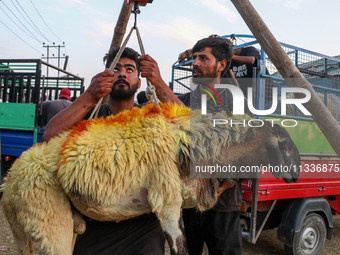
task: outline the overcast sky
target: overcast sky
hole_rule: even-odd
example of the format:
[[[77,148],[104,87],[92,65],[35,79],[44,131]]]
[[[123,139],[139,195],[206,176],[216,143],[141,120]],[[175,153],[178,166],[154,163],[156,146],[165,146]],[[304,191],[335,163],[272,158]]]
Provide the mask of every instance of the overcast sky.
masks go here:
[[[68,71],[85,78],[85,85],[88,86],[92,77],[104,69],[102,59],[110,46],[114,29],[122,4],[124,0],[55,0],[51,1],[41,0],[0,0],[0,59],[30,58],[38,59],[47,52],[41,43],[60,45],[65,42],[66,47],[61,50],[70,57]],[[138,18],[138,23],[146,52],[158,61],[162,75],[167,84],[171,78],[171,67],[180,52],[193,46],[196,41],[212,34],[226,35],[231,34],[250,34],[249,30],[233,5],[229,0],[154,0],[153,3],[141,8],[141,13]],[[340,39],[339,18],[340,0],[252,0],[251,2],[276,38],[282,42],[331,56],[340,55],[339,43]],[[134,35],[128,46],[137,49],[139,48]],[[30,19],[34,22],[35,26],[27,24]],[[131,17],[128,28],[133,25]],[[55,59],[52,64],[57,65]]]

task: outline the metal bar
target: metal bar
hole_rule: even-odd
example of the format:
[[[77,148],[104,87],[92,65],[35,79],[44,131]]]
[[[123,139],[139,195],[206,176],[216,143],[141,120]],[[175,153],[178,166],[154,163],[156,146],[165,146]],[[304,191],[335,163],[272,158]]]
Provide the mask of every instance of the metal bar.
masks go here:
[[[80,77],[69,72],[59,68],[46,62],[42,61],[41,62],[41,63],[49,67],[54,68],[54,69],[63,73],[79,79],[85,79],[81,77]]]
[[[3,96],[2,102],[7,102],[7,97],[8,83],[8,76],[6,76],[4,80]]]
[[[8,63],[24,63],[33,62],[35,63],[39,61],[41,59],[14,59],[16,60],[10,59],[1,59],[1,62],[6,62],[8,66],[9,65],[11,65]]]
[[[286,116],[294,117],[292,118],[297,119],[306,120],[313,121],[313,119],[311,118],[303,117],[299,116],[287,115]],[[278,114],[272,114],[269,116],[278,117],[282,117],[282,115]],[[336,121],[339,123],[340,125],[340,121]]]
[[[234,34],[233,36],[236,38],[240,37],[249,38],[256,38],[252,35],[242,34]],[[226,38],[231,37],[232,34],[227,35],[222,36],[220,37]]]
[[[37,144],[37,130],[38,129],[34,128],[33,133],[33,145]]]
[[[233,49],[237,49],[246,47],[257,44],[259,43],[255,40],[256,41],[253,41],[246,43],[236,46],[233,47]]]
[[[41,91],[41,95],[40,108],[40,115],[42,115],[43,106],[44,94],[44,89],[45,79],[45,75],[43,75],[42,87]]]
[[[66,54],[65,59],[63,70],[66,71],[69,58],[68,54],[67,56]]]
[[[318,89],[324,90],[332,92],[339,93],[339,89],[335,89],[328,87],[317,85],[312,84],[313,88]],[[284,82],[286,81],[283,78],[275,76],[271,76],[266,74],[261,75],[262,78],[269,78],[275,81]],[[288,87],[288,86],[289,85],[285,86]],[[281,87],[283,87],[282,85]]]
[[[259,178],[256,178],[252,180],[252,197],[251,202],[252,200],[251,214],[250,231],[250,235],[249,239],[250,243],[254,244],[255,242],[256,230],[257,212],[258,193],[258,190]]]
[[[31,88],[32,76],[28,76],[27,80],[26,89],[25,99],[25,103],[29,103],[30,101],[30,94]]]
[[[17,102],[20,103],[22,103],[23,97],[23,81],[24,77],[22,76],[20,76],[19,80],[19,84],[18,93],[19,91],[18,95],[18,99]]]
[[[319,156],[334,157],[338,157],[337,154],[332,154],[316,153],[300,153],[300,156]]]
[[[336,62],[340,62],[340,59],[335,58],[327,56],[327,55],[322,54],[311,51],[305,49],[290,45],[285,43],[279,42],[280,45],[286,47],[298,50],[299,51],[310,54],[315,55],[322,58],[327,58],[325,59],[331,60]]]
[[[12,76],[13,78],[11,80],[11,84],[9,94],[9,102],[13,102],[14,103],[16,102],[15,97],[15,88],[16,76]]]
[[[265,224],[267,221],[273,209],[276,204],[277,200],[274,200],[272,205],[267,213],[265,218],[262,223],[256,235],[256,237],[254,243],[255,244],[259,236],[262,231],[263,227],[264,229]]]
[[[174,69],[172,65],[172,74],[171,81],[169,85],[170,88],[173,92],[174,86]]]
[[[25,68],[1,68],[0,71],[15,71],[24,70],[31,71],[35,71],[35,69]]]
[[[175,80],[175,81],[179,82],[178,81],[187,79],[192,77],[192,75],[190,75],[188,76],[182,77]]]
[[[38,104],[39,102],[40,92],[41,74],[41,67],[42,69],[41,62],[43,61],[38,61],[37,63],[36,74],[36,78],[35,83],[34,90],[32,90],[33,95],[32,97],[32,101],[34,104]],[[36,115],[38,114],[36,109]]]
[[[175,69],[185,71],[192,71],[192,69],[191,68],[181,67],[181,65],[177,65],[176,67],[175,65]],[[188,61],[184,63],[190,63],[193,61],[191,60]]]
[[[184,84],[176,80],[175,81],[180,84],[187,89],[191,91],[192,91],[192,89],[188,87]]]
[[[3,78],[4,77],[0,76],[0,100],[2,98],[3,90],[1,89],[2,87],[3,82]]]
[[[330,75],[326,73],[326,69],[325,68],[325,72],[319,72],[306,69],[302,68],[298,68],[301,73],[310,74],[310,75],[319,76],[323,78],[323,77],[328,78],[334,80],[340,81],[340,77],[332,75]]]

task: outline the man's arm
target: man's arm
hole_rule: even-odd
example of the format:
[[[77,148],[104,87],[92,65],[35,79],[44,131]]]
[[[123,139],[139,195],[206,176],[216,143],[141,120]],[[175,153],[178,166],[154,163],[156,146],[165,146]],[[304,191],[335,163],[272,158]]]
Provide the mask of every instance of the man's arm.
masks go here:
[[[253,65],[255,62],[256,58],[253,56],[245,56],[233,55],[232,57],[232,61],[238,62],[241,63],[248,65]]]
[[[260,59],[260,55],[257,49],[256,48],[251,46],[252,47],[241,48],[234,50],[233,51],[232,61],[238,62],[241,63],[248,65],[254,65],[256,61]],[[242,50],[243,48],[243,53],[241,57]]]
[[[166,102],[175,103],[184,106],[184,105],[177,97],[162,79],[158,65],[156,61],[148,55],[145,55],[140,57],[141,67],[141,76],[148,79],[155,87],[157,96],[161,102],[168,103]]]
[[[217,197],[218,197],[227,189],[231,188],[235,186],[235,184],[231,184],[225,180],[221,179],[220,180],[221,184],[217,191]]]
[[[83,120],[85,116],[102,97],[110,93],[113,85],[113,80],[114,72],[110,71],[107,68],[105,71],[98,74],[92,78],[91,83],[87,90],[81,95],[67,108],[56,115],[50,120],[45,129],[42,141],[47,142],[59,133],[66,130],[72,126]]]
[[[183,63],[183,62],[191,60],[193,56],[192,54],[192,50],[190,49],[189,49],[185,51],[181,53],[180,52],[178,59],[179,59],[179,63]]]

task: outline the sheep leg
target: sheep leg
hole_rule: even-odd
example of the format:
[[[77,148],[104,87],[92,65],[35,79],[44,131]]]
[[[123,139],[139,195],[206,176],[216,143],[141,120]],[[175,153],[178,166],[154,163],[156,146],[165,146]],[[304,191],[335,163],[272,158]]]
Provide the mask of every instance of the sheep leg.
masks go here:
[[[163,200],[163,205],[156,202],[161,200],[159,196],[160,192],[155,189],[149,189],[148,199],[151,206],[152,210],[156,215],[160,222],[163,231],[170,247],[172,255],[187,255],[188,253],[185,241],[184,232],[184,226],[181,230],[181,225],[182,220],[181,213],[181,206],[183,201],[181,196],[180,189],[176,189],[176,185],[172,188],[169,184],[168,187],[172,190],[163,189],[162,191],[167,190],[168,193],[173,195],[166,198],[171,198],[169,199]],[[166,193],[161,197],[165,198],[166,197]]]
[[[17,243],[22,247],[22,248],[20,252],[20,254],[25,255],[35,255],[34,246],[33,242],[29,241],[28,242],[27,238],[25,244],[23,244],[24,242]]]
[[[75,245],[76,239],[78,234],[76,233],[73,234],[72,247],[71,246],[72,250],[72,254],[73,253]]]
[[[169,207],[165,207],[163,211],[158,214],[164,234],[170,247],[171,251],[171,255],[187,255],[188,252],[185,240],[184,231],[184,226],[180,208]]]
[[[29,253],[30,255],[34,255],[35,254],[34,250],[34,246],[33,242],[29,241],[28,244]]]

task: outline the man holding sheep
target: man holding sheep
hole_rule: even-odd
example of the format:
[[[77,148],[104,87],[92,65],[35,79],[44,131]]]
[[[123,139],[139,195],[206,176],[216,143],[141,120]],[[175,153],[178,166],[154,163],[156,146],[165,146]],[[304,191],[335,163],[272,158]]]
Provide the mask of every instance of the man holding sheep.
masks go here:
[[[157,90],[158,97],[163,101],[172,100],[182,104],[166,85],[161,78],[157,64],[150,56],[143,56],[139,58],[139,54],[132,49],[126,48],[113,71],[107,69],[93,77],[90,85],[86,91],[68,108],[54,117],[47,125],[43,137],[43,141],[48,141],[59,133],[82,121],[99,100],[106,95],[109,94],[108,104],[102,105],[100,109],[99,116],[105,117],[110,115],[114,115],[124,110],[129,110],[136,106],[134,103],[134,96],[141,83],[139,75],[149,78],[152,83],[156,82],[160,85]],[[101,222],[93,220],[86,220],[86,225],[87,229],[84,234],[78,236],[73,255],[109,255],[113,254],[128,255],[163,255],[165,240],[160,224],[155,214],[151,213],[137,217],[132,219],[119,222]],[[114,49],[105,56],[106,64],[106,69],[110,66],[119,49]]]

